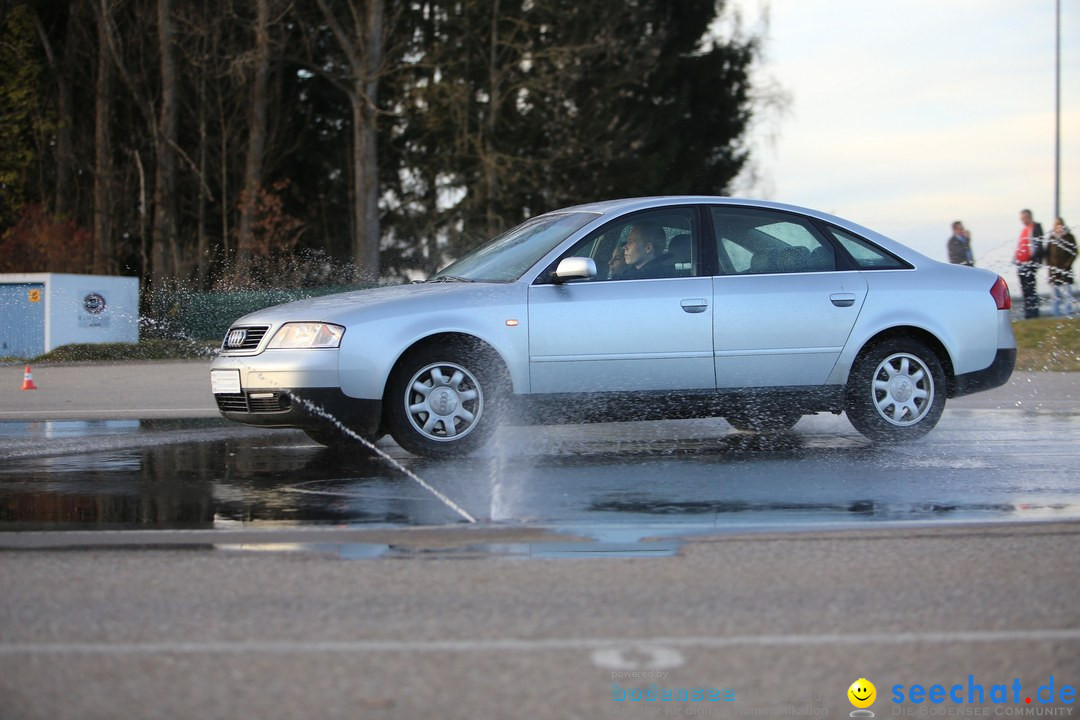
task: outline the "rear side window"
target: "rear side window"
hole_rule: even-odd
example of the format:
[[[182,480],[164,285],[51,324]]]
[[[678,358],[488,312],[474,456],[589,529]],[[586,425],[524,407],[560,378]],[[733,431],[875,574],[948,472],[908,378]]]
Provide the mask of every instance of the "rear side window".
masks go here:
[[[765,209],[722,206],[710,208],[717,242],[718,256],[721,274],[762,274],[824,272],[837,270],[835,252],[832,245],[822,237],[809,221],[796,215]]]
[[[833,226],[829,226],[830,232],[849,254],[859,269],[867,270],[894,269],[910,269],[910,265],[872,243]]]

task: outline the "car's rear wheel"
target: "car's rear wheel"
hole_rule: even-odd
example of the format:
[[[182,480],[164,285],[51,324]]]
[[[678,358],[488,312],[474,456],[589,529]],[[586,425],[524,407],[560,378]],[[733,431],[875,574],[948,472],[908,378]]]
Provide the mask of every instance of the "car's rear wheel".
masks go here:
[[[757,432],[779,432],[789,430],[795,426],[802,417],[802,413],[791,411],[766,410],[751,408],[725,415],[725,419],[730,425],[738,430]]]
[[[497,409],[506,396],[508,386],[502,364],[492,352],[476,346],[466,347],[440,343],[423,347],[405,357],[394,370],[389,381],[386,402],[388,426],[393,437],[403,448],[417,455],[435,458],[452,457],[468,453],[483,444],[494,430],[500,414]]]
[[[863,352],[855,362],[848,383],[847,412],[850,422],[862,434],[871,439],[882,441],[911,441],[922,437],[936,426],[943,412],[946,399],[946,378],[942,364],[936,353],[924,344],[916,340],[895,338],[873,346]]]

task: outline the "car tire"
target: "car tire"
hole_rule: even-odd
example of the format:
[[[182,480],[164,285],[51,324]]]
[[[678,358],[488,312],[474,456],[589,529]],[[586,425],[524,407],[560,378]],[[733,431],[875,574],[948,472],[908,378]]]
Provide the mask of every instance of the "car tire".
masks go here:
[[[748,409],[726,415],[725,419],[731,426],[740,431],[761,432],[781,432],[789,430],[795,426],[802,417],[802,413],[792,412],[772,412],[756,409]]]
[[[318,427],[306,427],[302,430],[310,439],[317,443],[330,448],[356,450],[363,449],[375,453],[365,445],[364,440],[373,444],[382,436],[370,436],[360,435],[363,440],[358,439],[336,427],[320,426]]]
[[[391,375],[384,404],[388,428],[398,445],[413,454],[436,459],[465,455],[481,446],[495,429],[502,414],[500,407],[509,396],[509,383],[504,366],[494,352],[481,346],[440,343],[422,347],[403,358]]]
[[[912,339],[894,338],[875,345],[863,351],[854,364],[848,381],[846,410],[850,423],[863,435],[873,440],[900,442],[912,441],[922,437],[935,427],[944,410],[947,391],[945,371],[937,354],[923,343]]]

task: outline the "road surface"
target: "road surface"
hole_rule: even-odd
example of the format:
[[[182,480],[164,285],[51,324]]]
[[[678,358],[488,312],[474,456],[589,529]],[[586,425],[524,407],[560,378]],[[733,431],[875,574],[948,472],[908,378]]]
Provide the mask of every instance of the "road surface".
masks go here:
[[[1075,375],[1018,375],[1007,388],[953,402],[935,433],[910,447],[873,447],[836,416],[806,418],[789,434],[762,436],[733,432],[721,420],[509,429],[492,450],[453,463],[416,460],[389,442],[382,446],[399,465],[327,452],[293,431],[272,434],[213,421],[212,401],[198,399],[206,363],[59,367],[34,370],[39,391],[0,391],[0,539],[0,718],[342,718],[849,717],[848,685],[863,677],[877,685],[876,716],[1073,714],[1080,677],[1080,523],[1076,522],[1080,428]],[[695,690],[718,700],[663,702],[649,696]],[[471,523],[405,472],[409,471],[480,522]]]

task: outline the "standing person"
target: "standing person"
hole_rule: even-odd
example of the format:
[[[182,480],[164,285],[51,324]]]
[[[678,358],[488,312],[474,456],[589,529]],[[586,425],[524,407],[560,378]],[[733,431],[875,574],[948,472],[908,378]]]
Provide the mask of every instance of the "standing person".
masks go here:
[[[974,267],[973,255],[970,244],[970,232],[966,229],[961,221],[955,221],[952,225],[952,236],[948,239],[947,244],[948,259],[950,263],[964,265]]]
[[[1043,231],[1040,223],[1034,222],[1032,213],[1029,209],[1025,209],[1020,212],[1020,219],[1023,225],[1014,257],[1014,261],[1017,267],[1024,301],[1024,311],[1026,319],[1038,318],[1039,314],[1039,301],[1037,291],[1036,273],[1042,261],[1043,252],[1042,239]]]
[[[1077,254],[1077,241],[1065,224],[1062,218],[1057,218],[1047,244],[1047,261],[1053,301],[1053,315],[1070,315],[1072,311],[1072,285],[1073,281],[1072,266]]]

